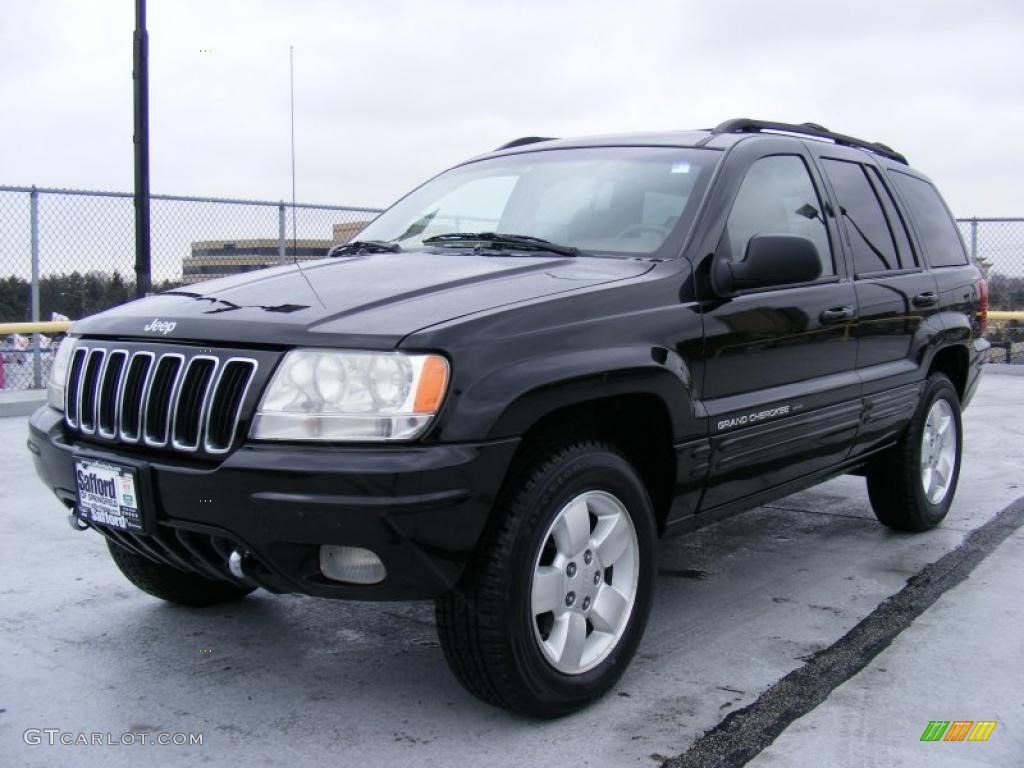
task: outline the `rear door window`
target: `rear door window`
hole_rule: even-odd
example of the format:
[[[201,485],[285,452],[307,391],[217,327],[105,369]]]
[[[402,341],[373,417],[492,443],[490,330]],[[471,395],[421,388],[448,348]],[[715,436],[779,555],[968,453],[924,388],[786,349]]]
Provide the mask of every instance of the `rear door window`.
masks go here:
[[[900,263],[895,239],[877,193],[868,178],[864,167],[860,163],[823,158],[822,163],[840,207],[840,215],[848,244],[852,252],[855,275],[900,269]]]
[[[878,169],[867,165],[869,177],[875,188],[876,192],[882,200],[887,220],[897,242],[900,265],[902,269],[915,269],[918,265],[918,260],[909,235],[907,224],[894,199],[892,193],[884,181]]]
[[[958,229],[935,187],[926,181],[898,171],[890,171],[890,176],[907,207],[921,244],[928,260],[933,267],[958,266],[968,264],[967,254]]]

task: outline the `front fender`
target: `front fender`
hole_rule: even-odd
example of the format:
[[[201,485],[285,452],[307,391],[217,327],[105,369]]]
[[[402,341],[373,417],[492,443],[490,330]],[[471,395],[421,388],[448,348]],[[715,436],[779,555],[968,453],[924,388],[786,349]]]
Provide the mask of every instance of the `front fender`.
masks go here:
[[[663,347],[636,345],[632,346],[607,347],[539,355],[494,370],[460,393],[447,419],[446,440],[462,439],[461,432],[482,434],[491,439],[520,436],[543,417],[563,407],[612,396],[630,394],[648,394],[659,398],[668,413],[675,443],[700,433],[699,417],[694,408],[693,381],[688,367],[677,353]]]

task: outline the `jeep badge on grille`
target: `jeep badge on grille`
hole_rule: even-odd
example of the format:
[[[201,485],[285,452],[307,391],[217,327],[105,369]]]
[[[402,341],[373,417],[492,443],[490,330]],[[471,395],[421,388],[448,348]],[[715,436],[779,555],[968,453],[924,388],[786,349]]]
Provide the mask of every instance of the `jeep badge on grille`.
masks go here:
[[[166,335],[173,331],[176,326],[176,322],[170,321],[163,321],[158,318],[154,318],[151,322],[146,325],[143,330],[147,332],[157,332]]]

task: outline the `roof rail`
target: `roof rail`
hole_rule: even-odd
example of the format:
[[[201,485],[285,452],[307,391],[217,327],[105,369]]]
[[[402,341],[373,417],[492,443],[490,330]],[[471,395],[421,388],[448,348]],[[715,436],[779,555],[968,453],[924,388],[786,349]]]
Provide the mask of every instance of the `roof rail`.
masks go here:
[[[556,140],[552,137],[548,137],[528,136],[526,137],[521,137],[508,142],[496,148],[494,151],[500,151],[534,143]]]
[[[829,140],[840,145],[865,149],[905,165],[910,165],[904,156],[890,147],[879,142],[870,142],[846,135],[835,133],[818,124],[812,123],[792,124],[743,118],[726,120],[711,130],[711,134],[738,133],[751,133],[765,131],[777,131],[791,133]]]

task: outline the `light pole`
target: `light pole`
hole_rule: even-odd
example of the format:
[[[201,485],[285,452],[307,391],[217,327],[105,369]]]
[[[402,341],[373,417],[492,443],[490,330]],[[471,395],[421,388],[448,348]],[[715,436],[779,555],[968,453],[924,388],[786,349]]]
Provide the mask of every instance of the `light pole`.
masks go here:
[[[148,96],[148,35],[146,27],[146,0],[135,0],[135,28],[133,39],[134,129],[133,133],[134,153],[135,262],[136,282],[136,296],[143,297],[151,291],[150,208]]]

